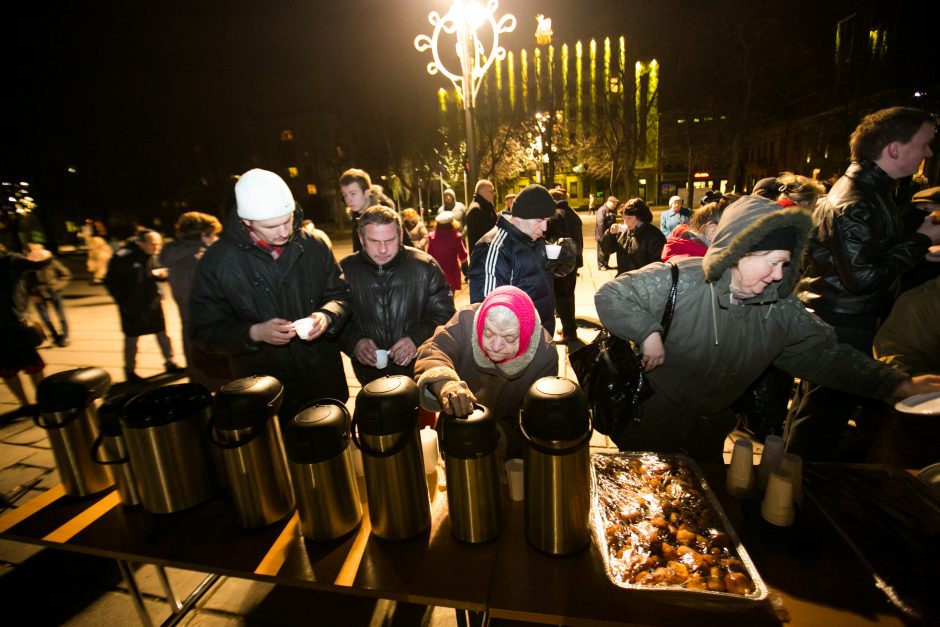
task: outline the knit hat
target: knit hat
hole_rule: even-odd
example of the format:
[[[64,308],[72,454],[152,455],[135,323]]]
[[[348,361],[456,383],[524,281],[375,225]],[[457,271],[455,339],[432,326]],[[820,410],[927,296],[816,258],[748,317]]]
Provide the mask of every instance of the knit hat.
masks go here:
[[[481,349],[483,349],[483,339],[484,325],[489,309],[495,306],[503,306],[514,313],[519,323],[519,346],[515,355],[509,359],[513,359],[526,352],[529,346],[535,327],[540,326],[534,304],[530,297],[519,288],[512,286],[501,286],[490,292],[483,302],[476,316],[476,322],[477,340]]]
[[[796,227],[785,227],[771,231],[755,244],[750,247],[748,252],[780,250],[792,251],[796,245],[797,235]]]
[[[550,194],[546,188],[537,184],[531,184],[522,190],[515,199],[512,207],[511,216],[522,219],[543,219],[551,217],[555,214],[556,205]]]
[[[280,176],[272,172],[257,168],[248,171],[241,176],[235,186],[237,213],[240,218],[248,220],[267,220],[283,216],[292,213],[295,207],[293,196],[288,186]]]
[[[758,180],[751,192],[752,195],[755,195],[770,199],[776,199],[780,192],[779,188],[780,186],[776,177],[769,177]]]
[[[915,204],[926,203],[940,204],[940,187],[930,187],[932,188],[925,189],[914,194],[911,202]]]
[[[435,216],[435,221],[442,224],[451,223],[455,218],[455,214],[450,211],[442,211]]]
[[[673,201],[679,201],[681,205],[682,200],[680,196],[675,195],[675,196],[670,197],[668,205],[672,205]]]

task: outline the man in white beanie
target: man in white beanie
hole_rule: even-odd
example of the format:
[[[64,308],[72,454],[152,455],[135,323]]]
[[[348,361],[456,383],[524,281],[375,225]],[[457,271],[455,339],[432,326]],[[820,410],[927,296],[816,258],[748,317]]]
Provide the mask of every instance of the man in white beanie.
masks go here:
[[[350,313],[350,290],[328,245],[301,228],[303,216],[283,178],[272,172],[255,168],[243,174],[235,185],[236,211],[229,214],[221,239],[207,250],[196,269],[190,302],[192,340],[205,352],[227,355],[234,376],[272,375],[286,387],[280,414],[282,420],[289,420],[306,403],[324,398],[348,399],[348,392],[338,344],[333,338]]]

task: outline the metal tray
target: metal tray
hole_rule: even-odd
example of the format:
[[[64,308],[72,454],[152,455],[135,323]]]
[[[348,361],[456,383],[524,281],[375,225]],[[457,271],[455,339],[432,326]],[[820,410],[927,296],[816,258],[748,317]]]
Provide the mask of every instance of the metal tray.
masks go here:
[[[604,568],[608,578],[613,584],[621,588],[649,592],[667,592],[676,593],[681,598],[705,600],[710,598],[716,600],[730,599],[760,601],[764,600],[768,595],[768,590],[743,546],[714,494],[705,481],[701,469],[693,459],[680,454],[664,454],[644,452],[628,452],[624,453],[593,453],[591,462],[592,492],[592,513],[591,518],[594,538],[604,563]],[[686,588],[684,584],[664,584],[650,585],[626,583],[617,576],[611,562],[607,539],[605,514],[599,498],[595,459],[611,457],[627,460],[636,459],[651,463],[657,461],[674,464],[681,461],[688,466],[695,480],[695,485],[705,497],[713,512],[716,522],[715,528],[727,535],[729,539],[728,553],[742,562],[746,573],[753,583],[754,590],[746,595],[723,591],[717,591]]]

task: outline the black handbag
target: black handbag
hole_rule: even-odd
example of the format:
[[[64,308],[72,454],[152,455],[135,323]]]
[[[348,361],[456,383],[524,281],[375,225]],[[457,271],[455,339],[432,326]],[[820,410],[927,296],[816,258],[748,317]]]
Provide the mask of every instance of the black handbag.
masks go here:
[[[592,342],[569,354],[569,360],[592,410],[594,429],[602,434],[612,436],[621,432],[630,421],[639,421],[641,417],[642,403],[653,394],[640,361],[639,350],[631,342],[613,335],[605,327]],[[661,334],[664,342],[670,326],[677,298],[678,270],[677,264],[671,263],[672,283],[661,322],[663,329]]]

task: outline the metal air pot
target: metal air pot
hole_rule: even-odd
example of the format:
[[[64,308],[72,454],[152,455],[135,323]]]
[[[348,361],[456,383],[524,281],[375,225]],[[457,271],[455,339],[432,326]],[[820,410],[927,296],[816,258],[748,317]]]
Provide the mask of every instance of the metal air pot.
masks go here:
[[[405,376],[397,375],[379,378],[364,386],[357,397],[352,429],[353,441],[362,453],[370,517],[375,535],[386,540],[398,540],[413,537],[430,526],[430,503],[424,469],[423,454],[418,431],[418,389],[413,380]]]
[[[121,427],[143,509],[151,513],[170,513],[194,507],[212,498],[215,492],[207,441],[207,428],[211,395],[205,387],[192,383],[160,387],[137,395],[126,404],[121,415]]]
[[[525,519],[527,539],[538,549],[553,555],[564,555],[580,550],[590,541],[589,527],[591,484],[589,446],[592,430],[586,397],[574,382],[562,377],[544,377],[534,382],[523,401],[520,426],[525,444]]]
[[[451,532],[454,537],[464,542],[477,543],[485,542],[498,536],[501,530],[502,506],[499,472],[496,454],[498,435],[495,419],[485,407],[477,405],[469,416],[442,415],[441,431],[448,489],[447,494]]]
[[[283,385],[272,376],[257,376],[234,380],[222,387],[215,396],[209,430],[211,443],[220,450],[223,474],[231,500],[237,512],[239,525],[246,528],[261,527],[281,520],[293,510],[294,501],[277,414],[283,399]]]
[[[110,389],[110,376],[104,369],[88,367],[53,374],[41,381],[36,392],[40,415],[34,417],[35,424],[46,430],[57,469],[66,494],[70,496],[84,496],[103,491],[114,483],[113,477],[106,467],[94,463],[91,456],[92,443],[98,435],[95,420],[97,403]]]
[[[284,438],[289,470],[297,501],[302,534],[310,540],[318,541],[335,539],[347,533],[358,525],[362,515],[362,510],[351,453],[349,432],[350,416],[344,404],[334,399],[324,399],[302,410],[285,425]]]
[[[122,431],[120,423],[120,415],[131,394],[120,394],[105,401],[97,411],[99,434],[92,448],[91,456],[95,463],[109,467],[114,477],[120,500],[123,505],[131,506],[140,504],[140,499]]]

